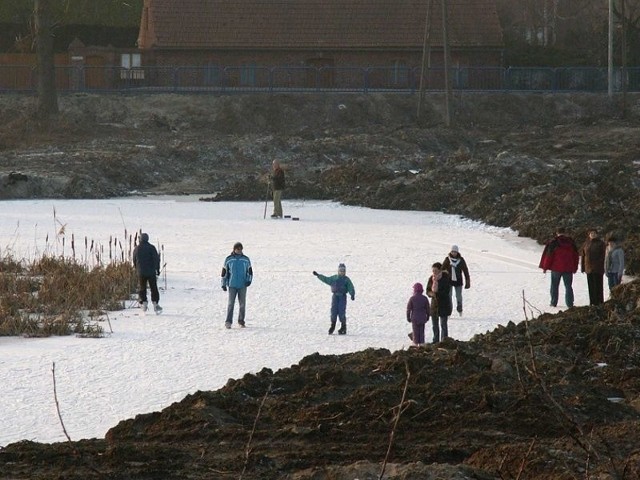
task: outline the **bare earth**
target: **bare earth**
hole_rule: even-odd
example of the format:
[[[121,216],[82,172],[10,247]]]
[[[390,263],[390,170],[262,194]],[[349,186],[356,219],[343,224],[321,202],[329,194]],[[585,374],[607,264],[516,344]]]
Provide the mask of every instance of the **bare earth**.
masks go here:
[[[215,392],[198,392],[160,412],[138,416],[113,427],[104,439],[46,445],[20,441],[0,450],[0,479],[378,479],[595,479],[640,479],[640,282],[619,286],[612,300],[602,307],[577,307],[555,315],[539,315],[523,302],[523,314],[509,325],[465,343],[452,340],[407,351],[368,350],[341,356],[308,356],[291,368],[248,375]],[[379,208],[439,210],[517,229],[521,234],[542,240],[564,224],[580,243],[591,225],[624,236],[629,274],[639,271],[640,96],[611,101],[601,95],[467,95],[454,98],[454,128],[442,126],[442,97],[427,97],[426,118],[419,126],[414,120],[416,97],[395,95],[347,96],[73,96],[61,98],[62,115],[46,126],[31,119],[34,98],[0,95],[0,198],[98,198],[110,196],[197,193],[209,201],[264,198],[264,177],[272,160],[278,157],[288,170],[287,198],[327,198]]]

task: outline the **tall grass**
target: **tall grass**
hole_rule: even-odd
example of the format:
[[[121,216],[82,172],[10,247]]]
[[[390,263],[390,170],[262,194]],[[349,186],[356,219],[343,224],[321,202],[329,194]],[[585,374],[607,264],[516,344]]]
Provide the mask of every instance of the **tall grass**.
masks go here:
[[[129,235],[128,246],[114,237],[109,238],[108,254],[99,243],[84,238],[84,252],[77,252],[75,239],[72,234],[70,249],[65,250],[65,238],[60,242],[62,254],[57,247],[54,254],[48,243],[44,253],[35,260],[16,259],[10,253],[0,257],[0,336],[11,336],[15,335],[40,336],[78,334],[84,336],[101,336],[105,330],[99,324],[107,319],[106,312],[123,309],[136,288],[136,274],[131,262],[132,251],[138,238],[137,233],[134,239]]]

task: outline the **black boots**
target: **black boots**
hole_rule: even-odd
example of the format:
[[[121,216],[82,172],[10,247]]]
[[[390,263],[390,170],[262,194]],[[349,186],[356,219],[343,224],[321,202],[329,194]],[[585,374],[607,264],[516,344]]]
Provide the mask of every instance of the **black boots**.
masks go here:
[[[345,335],[346,333],[346,325],[345,323],[341,323],[341,326],[337,333],[340,335]],[[328,332],[330,335],[334,333],[336,325],[335,323],[331,323],[331,324],[330,328]]]

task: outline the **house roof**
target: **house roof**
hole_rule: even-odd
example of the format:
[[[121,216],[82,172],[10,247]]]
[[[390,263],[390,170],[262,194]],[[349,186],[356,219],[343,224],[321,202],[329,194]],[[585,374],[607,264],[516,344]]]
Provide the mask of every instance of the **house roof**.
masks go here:
[[[159,0],[145,0],[138,44],[141,49],[229,49],[233,48],[268,49],[315,49],[422,48],[428,0]],[[448,0],[449,42],[452,47],[502,47],[503,43],[495,0]],[[442,28],[441,1],[432,0],[431,27],[431,46],[442,45]]]

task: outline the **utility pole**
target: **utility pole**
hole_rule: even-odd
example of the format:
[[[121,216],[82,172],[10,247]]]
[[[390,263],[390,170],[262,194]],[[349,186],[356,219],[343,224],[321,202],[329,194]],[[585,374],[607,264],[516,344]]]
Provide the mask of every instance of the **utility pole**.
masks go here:
[[[608,96],[611,98],[613,95],[613,28],[614,24],[613,19],[613,0],[609,0],[609,6],[608,29]]]
[[[445,96],[445,125],[449,128],[451,125],[451,88],[449,76],[449,69],[450,59],[448,35],[448,13],[447,0],[442,0],[442,11],[443,33],[443,44],[444,66]]]
[[[52,8],[51,0],[34,0],[34,17],[37,60],[38,113],[41,120],[46,120],[52,115],[58,113],[58,102],[55,81],[55,65],[54,58]]]
[[[430,66],[430,44],[431,16],[430,18],[432,1],[428,0],[427,5],[427,10],[425,20],[425,26],[423,40],[422,55],[421,70],[419,86],[419,94],[417,110],[417,119],[420,120],[421,114],[421,108],[424,100],[425,92],[425,86],[426,82],[425,80],[427,64]]]

